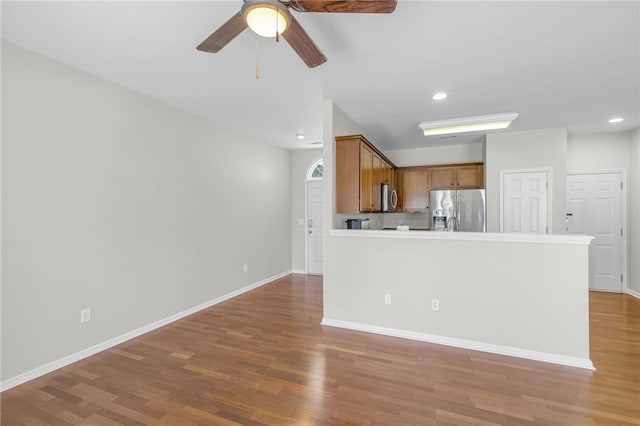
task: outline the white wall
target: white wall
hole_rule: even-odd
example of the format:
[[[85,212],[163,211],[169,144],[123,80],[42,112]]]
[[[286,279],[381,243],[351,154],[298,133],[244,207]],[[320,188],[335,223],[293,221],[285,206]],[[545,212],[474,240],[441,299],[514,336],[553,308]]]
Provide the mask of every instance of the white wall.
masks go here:
[[[137,93],[12,45],[2,42],[2,377],[3,381],[278,274],[291,270],[291,157],[288,151],[263,144]],[[89,306],[93,314],[90,323],[79,323],[80,310]],[[250,265],[247,274],[241,270],[244,263]]]
[[[640,297],[640,195],[640,129],[636,129],[631,135],[630,140],[630,153],[629,192],[629,236],[628,240],[629,246],[629,276],[628,285],[629,289],[636,297]]]
[[[567,172],[585,171],[606,170],[623,170],[626,172],[629,168],[630,133],[625,132],[620,132],[616,133],[612,133],[585,135],[569,135],[567,139]]]
[[[500,171],[507,170],[548,168],[552,171],[551,188],[551,233],[557,234],[566,232],[566,186],[567,164],[567,136],[566,129],[543,129],[527,131],[496,133],[487,135],[486,146],[485,178],[487,205],[487,232],[500,232]]]
[[[292,213],[292,267],[293,271],[301,272],[306,271],[306,245],[305,225],[299,223],[300,220],[305,221],[306,199],[306,185],[307,173],[310,166],[322,157],[322,149],[313,149],[309,150],[296,150],[291,153],[291,181]]]
[[[440,233],[414,231],[403,234],[393,231],[342,231],[333,231],[326,242],[328,253],[325,259],[324,302],[323,324],[332,325],[506,354],[579,366],[589,366],[588,237],[566,236],[536,236],[535,242],[508,241],[506,234]],[[439,299],[440,311],[431,310],[431,299]],[[385,304],[385,294],[391,295],[391,304]]]
[[[343,227],[343,220],[342,216],[335,213],[335,173],[334,169],[335,157],[335,137],[338,136],[361,134],[367,137],[365,132],[348,116],[336,105],[331,101],[324,102],[323,119],[323,165],[324,177],[323,181],[324,185],[324,224],[332,224],[332,228],[339,228]],[[323,250],[323,258],[326,258],[326,246]],[[326,238],[327,232],[330,227],[326,225],[325,234]],[[375,144],[375,141],[368,139]]]
[[[444,164],[448,164],[478,162],[484,162],[484,142],[477,143],[419,148],[415,149],[397,150],[393,150],[385,151],[384,154],[398,167]]]

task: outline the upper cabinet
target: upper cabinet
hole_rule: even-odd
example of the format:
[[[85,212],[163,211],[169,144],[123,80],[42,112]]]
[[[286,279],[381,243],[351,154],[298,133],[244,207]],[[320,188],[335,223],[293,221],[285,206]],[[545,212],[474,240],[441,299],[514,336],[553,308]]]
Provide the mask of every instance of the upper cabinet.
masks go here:
[[[381,210],[380,185],[384,183],[394,186],[395,166],[362,135],[336,137],[336,160],[335,164],[336,182],[336,213],[369,213]]]
[[[373,154],[372,150],[364,143],[360,143],[360,163],[359,167],[360,171],[360,195],[359,212],[369,212],[373,210],[373,195],[371,190],[374,179]],[[355,213],[356,210],[352,211],[345,211],[345,213]],[[336,181],[340,184],[340,180]]]
[[[430,190],[453,189],[478,189],[484,187],[483,164],[479,163],[409,167],[397,169],[381,152],[362,135],[336,137],[335,179],[336,212],[346,214],[381,212],[380,186],[383,182],[397,189],[399,204],[397,211],[414,212],[426,212],[429,207],[429,194]]]
[[[442,166],[424,166],[400,168],[397,172],[398,180],[398,191],[400,202],[400,211],[409,212],[426,212],[429,208],[429,192],[433,190],[478,189],[484,188],[483,163],[472,163],[470,164],[462,164]]]
[[[484,167],[483,164],[456,166],[457,189],[480,189],[484,188]]]
[[[480,189],[484,187],[483,166],[481,163],[447,166],[440,166],[430,167],[431,171],[431,190],[467,189]]]
[[[398,191],[401,204],[400,210],[410,212],[425,211],[429,206],[430,175],[430,171],[428,167],[416,167],[412,168],[403,169],[400,175],[402,178],[402,183],[401,187]]]

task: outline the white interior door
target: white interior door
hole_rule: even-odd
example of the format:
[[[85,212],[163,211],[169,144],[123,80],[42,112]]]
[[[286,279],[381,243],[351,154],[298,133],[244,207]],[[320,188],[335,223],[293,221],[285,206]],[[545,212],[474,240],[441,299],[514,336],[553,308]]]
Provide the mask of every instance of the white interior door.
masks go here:
[[[508,233],[543,234],[548,234],[548,173],[544,171],[537,171],[533,172],[506,172],[502,174],[502,210],[501,231]]]
[[[622,292],[622,257],[623,253],[622,218],[622,177],[620,173],[595,173],[593,174],[572,174],[567,177],[567,229],[569,233],[587,234],[594,237],[589,252],[590,288],[596,290]]]
[[[322,274],[323,264],[323,252],[322,248],[323,240],[323,225],[322,221],[323,213],[323,192],[322,181],[309,181],[307,184],[307,222],[306,226],[307,232],[307,273],[312,274]]]

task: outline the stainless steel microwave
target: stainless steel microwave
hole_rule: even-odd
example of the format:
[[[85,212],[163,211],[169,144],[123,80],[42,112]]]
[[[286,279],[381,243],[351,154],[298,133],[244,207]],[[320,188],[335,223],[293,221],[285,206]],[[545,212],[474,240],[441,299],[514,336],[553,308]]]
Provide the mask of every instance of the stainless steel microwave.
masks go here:
[[[396,210],[398,198],[396,189],[392,187],[387,184],[381,184],[381,212],[392,212]]]

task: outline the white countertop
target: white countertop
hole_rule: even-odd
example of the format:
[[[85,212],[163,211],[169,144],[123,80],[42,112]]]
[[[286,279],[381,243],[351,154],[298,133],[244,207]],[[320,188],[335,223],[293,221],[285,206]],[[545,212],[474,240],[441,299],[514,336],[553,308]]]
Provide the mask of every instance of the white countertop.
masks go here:
[[[482,241],[499,242],[545,243],[589,245],[593,237],[585,235],[569,234],[552,234],[548,235],[530,234],[496,233],[468,232],[426,231],[411,230],[407,231],[387,230],[367,230],[339,229],[331,229],[328,234],[333,237],[383,238],[417,239],[434,240]]]

